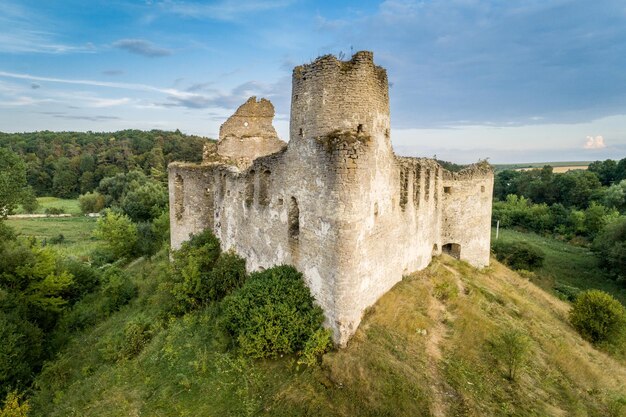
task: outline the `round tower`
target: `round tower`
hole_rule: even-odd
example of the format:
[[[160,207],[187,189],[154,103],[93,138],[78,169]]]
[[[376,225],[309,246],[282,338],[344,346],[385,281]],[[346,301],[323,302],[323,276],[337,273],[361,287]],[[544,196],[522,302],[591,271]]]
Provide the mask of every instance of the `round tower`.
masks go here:
[[[331,55],[321,56],[311,63],[295,67],[293,72],[290,126],[290,141],[295,144],[339,132],[353,132],[368,136],[373,139],[389,142],[389,130],[390,126],[389,109],[388,81],[385,69],[374,64],[372,51],[361,51],[354,54],[349,61],[342,61]]]

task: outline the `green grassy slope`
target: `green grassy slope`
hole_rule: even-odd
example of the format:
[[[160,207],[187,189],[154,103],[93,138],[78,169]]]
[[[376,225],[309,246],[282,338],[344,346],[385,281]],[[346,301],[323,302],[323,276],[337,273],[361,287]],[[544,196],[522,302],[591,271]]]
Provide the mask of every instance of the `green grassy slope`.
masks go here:
[[[601,261],[587,248],[575,246],[555,239],[543,237],[533,233],[526,233],[508,229],[500,229],[500,240],[504,242],[524,241],[542,249],[546,255],[543,267],[536,271],[537,279],[532,278],[534,283],[549,291],[553,291],[556,286],[562,284],[583,290],[588,289],[600,289],[611,294],[626,305],[626,288],[608,277],[601,267]],[[492,232],[492,242],[495,238],[495,228]]]
[[[620,415],[618,398],[626,396],[626,364],[594,348],[580,338],[567,322],[568,305],[494,261],[492,266],[481,272],[448,257],[436,258],[428,269],[404,279],[371,308],[347,348],[324,355],[322,366],[313,368],[298,367],[295,358],[288,356],[276,360],[252,361],[233,353],[217,326],[215,306],[173,319],[163,312],[168,299],[159,290],[159,283],[167,279],[165,254],[155,261],[136,261],[129,269],[140,290],[138,298],[105,321],[77,336],[53,363],[48,364],[37,381],[40,390],[32,397],[33,415],[127,416],[132,415],[167,416],[227,416],[234,415],[307,416],[595,416]],[[506,328],[520,328],[531,339],[529,361],[515,382],[506,381],[502,364],[494,359],[488,346],[493,335]],[[131,322],[150,323],[149,336],[138,341],[125,332]]]

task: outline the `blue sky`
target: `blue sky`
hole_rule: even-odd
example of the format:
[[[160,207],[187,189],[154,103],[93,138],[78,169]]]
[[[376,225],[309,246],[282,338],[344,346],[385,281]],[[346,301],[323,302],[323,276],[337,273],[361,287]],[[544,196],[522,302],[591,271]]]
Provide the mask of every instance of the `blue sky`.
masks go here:
[[[111,131],[125,128],[166,129],[216,137],[221,123],[251,94],[271,98],[277,109],[275,124],[280,135],[287,140],[291,68],[326,53],[350,55],[353,50],[373,50],[376,62],[389,70],[393,147],[404,155],[433,156],[458,162],[470,162],[487,157],[493,162],[619,159],[626,157],[626,1],[520,0],[343,1],[265,0],[256,1],[128,0],[0,0],[0,131],[69,130]]]

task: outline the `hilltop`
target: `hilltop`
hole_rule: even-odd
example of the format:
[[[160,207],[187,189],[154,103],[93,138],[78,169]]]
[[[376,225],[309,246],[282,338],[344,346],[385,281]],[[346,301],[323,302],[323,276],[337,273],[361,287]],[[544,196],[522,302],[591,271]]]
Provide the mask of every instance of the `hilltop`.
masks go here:
[[[215,305],[177,318],[164,317],[158,288],[167,278],[165,254],[154,260],[138,260],[126,269],[140,290],[137,298],[106,320],[76,336],[54,362],[47,365],[35,384],[41,389],[32,396],[33,415],[73,415],[92,416],[165,415],[378,416],[469,416],[624,415],[626,398],[626,366],[622,355],[602,352],[584,341],[568,323],[569,306],[497,262],[481,271],[446,256],[435,258],[428,269],[404,278],[369,310],[347,348],[326,354],[320,367],[299,366],[291,355],[274,360],[253,361],[234,354],[217,328]],[[514,381],[508,381],[503,363],[497,360],[490,347],[498,334],[513,327],[529,337],[528,360]],[[149,337],[142,338],[130,355],[121,355],[123,334],[129,323],[150,323]]]

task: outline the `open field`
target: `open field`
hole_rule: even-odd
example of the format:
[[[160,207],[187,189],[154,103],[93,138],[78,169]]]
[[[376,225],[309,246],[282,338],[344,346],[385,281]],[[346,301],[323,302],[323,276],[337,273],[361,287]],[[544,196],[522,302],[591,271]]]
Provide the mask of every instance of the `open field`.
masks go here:
[[[39,206],[37,210],[32,214],[44,214],[46,209],[53,208],[57,209],[61,209],[63,213],[66,213],[74,215],[78,215],[82,214],[79,203],[77,199],[64,199],[53,197],[40,197],[36,199],[38,200]],[[15,214],[25,214],[24,210],[20,206],[15,212]]]
[[[559,173],[574,169],[579,169],[586,170],[592,161],[567,161],[565,162],[548,162],[526,163],[502,164],[493,164],[496,171],[509,170],[521,170],[538,169],[544,167],[545,165],[549,165],[553,167],[553,171]]]
[[[542,249],[545,253],[545,259],[544,266],[535,272],[539,279],[533,279],[534,283],[547,290],[554,293],[554,286],[561,284],[582,289],[600,289],[611,294],[626,305],[626,287],[617,283],[608,277],[600,267],[600,261],[589,249],[575,246],[555,239],[543,237],[533,233],[525,233],[501,228],[499,239],[505,242],[525,241]],[[492,229],[492,242],[495,238],[495,229]]]
[[[48,244],[64,235],[60,243],[55,243],[55,246],[62,252],[80,257],[88,254],[99,243],[92,238],[92,233],[95,227],[97,219],[80,216],[82,217],[53,218],[13,219],[6,220],[7,224],[23,236],[32,236],[39,240],[45,240]]]

